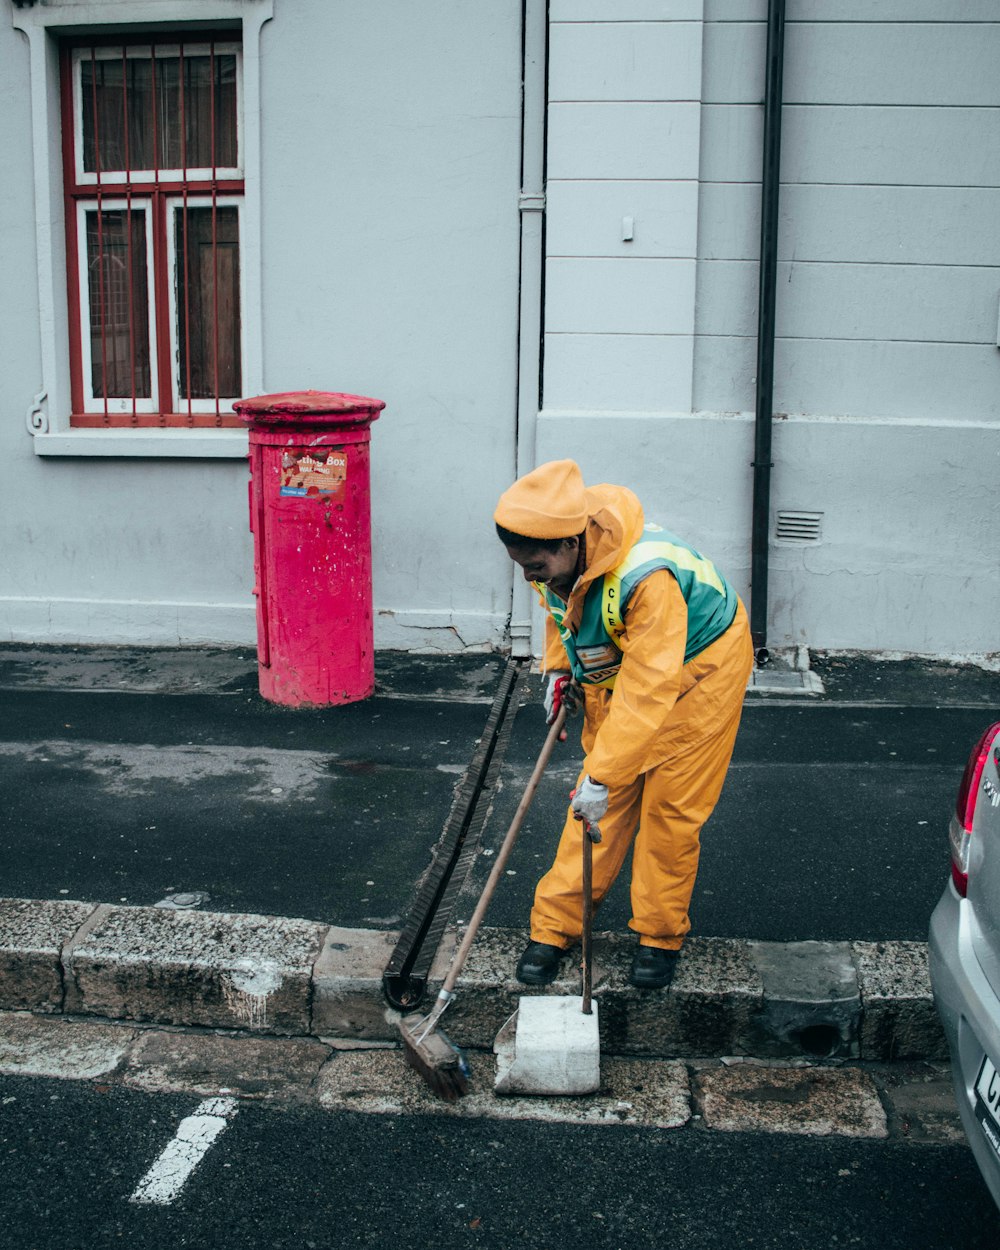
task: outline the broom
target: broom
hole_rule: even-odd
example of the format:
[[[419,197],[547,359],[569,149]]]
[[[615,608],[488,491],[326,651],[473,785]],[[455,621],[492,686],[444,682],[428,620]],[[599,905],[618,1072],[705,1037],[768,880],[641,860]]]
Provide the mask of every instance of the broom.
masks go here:
[[[438,1026],[440,1018],[455,996],[454,989],[485,913],[508,860],[524,819],[556,743],[562,733],[567,711],[563,705],[550,729],[512,821],[506,833],[487,881],[431,1011],[425,1016],[416,1013],[403,1017],[399,1023],[406,1061],[438,1096],[449,1102],[456,1101],[468,1091],[469,1065],[463,1053]]]

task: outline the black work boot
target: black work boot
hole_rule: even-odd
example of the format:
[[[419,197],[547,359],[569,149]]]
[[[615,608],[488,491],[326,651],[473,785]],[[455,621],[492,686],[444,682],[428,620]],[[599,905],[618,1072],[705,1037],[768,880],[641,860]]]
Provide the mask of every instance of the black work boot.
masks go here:
[[[540,986],[550,984],[557,975],[563,950],[556,946],[530,940],[519,960],[516,971],[516,976],[519,981],[527,985]]]
[[[675,973],[679,951],[641,945],[637,949],[633,959],[629,979],[632,985],[641,989],[655,989],[669,986]]]

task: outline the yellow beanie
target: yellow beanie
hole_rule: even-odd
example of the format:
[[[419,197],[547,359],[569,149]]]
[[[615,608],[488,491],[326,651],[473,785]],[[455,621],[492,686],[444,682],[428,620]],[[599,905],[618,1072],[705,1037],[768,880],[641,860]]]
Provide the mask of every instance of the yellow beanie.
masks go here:
[[[518,480],[502,494],[494,514],[494,520],[502,527],[525,537],[544,539],[568,538],[579,534],[585,529],[587,521],[586,493],[581,472],[576,462],[567,459],[543,464]]]

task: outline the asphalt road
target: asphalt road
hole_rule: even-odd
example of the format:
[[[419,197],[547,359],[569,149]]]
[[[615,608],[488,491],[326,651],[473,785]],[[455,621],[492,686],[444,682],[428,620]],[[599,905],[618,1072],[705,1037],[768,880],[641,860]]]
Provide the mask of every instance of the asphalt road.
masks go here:
[[[483,727],[489,706],[375,699],[335,710],[291,712],[242,696],[112,694],[6,691],[0,715],[0,783],[8,797],[0,826],[0,895],[151,905],[171,892],[206,891],[215,910],[297,916],[356,927],[391,927],[399,922],[449,811],[456,781],[461,779]]]
[[[947,828],[966,757],[988,719],[980,709],[921,707],[860,707],[823,703],[803,706],[748,704],[722,798],[703,833],[701,864],[692,905],[693,930],[701,935],[775,941],[925,939],[929,917],[949,875]],[[503,926],[524,925],[536,879],[548,865],[580,759],[579,747],[567,741],[544,778],[511,861],[511,872],[491,906],[490,923]],[[497,841],[509,822],[530,770],[539,732],[528,728],[536,710],[525,708],[515,732],[488,837]],[[598,928],[624,930],[629,916],[627,867],[596,917]],[[481,860],[466,896],[471,899],[488,872],[489,858]]]
[[[618,1250],[731,1250],[731,1246],[799,1248],[859,1246],[891,1250],[991,1250],[999,1243],[1000,1219],[965,1146],[671,1130],[348,1114],[243,1103],[170,1204],[145,1206],[131,1201],[146,1172],[199,1102],[192,1096],[143,1094],[103,1084],[0,1077],[0,1222],[6,1243],[21,1250],[104,1250],[108,1247],[299,1250],[394,1246],[394,1250],[465,1247]]]
[[[345,708],[296,713],[266,705],[254,694],[173,694],[7,690],[0,711],[0,779],[6,798],[0,830],[0,895],[151,904],[173,892],[206,891],[211,909],[297,916],[356,927],[396,927],[407,913],[489,710],[485,703],[381,697]],[[702,866],[692,908],[696,933],[781,941],[809,939],[921,939],[948,872],[946,827],[964,761],[989,715],[981,708],[748,703],[727,787],[703,838]],[[490,924],[524,926],[535,882],[549,860],[581,753],[570,741],[559,750],[537,796],[506,878],[491,907]],[[519,712],[484,843],[497,846],[529,773],[544,732],[540,710],[532,704]],[[600,928],[624,929],[628,916],[627,873],[597,917]],[[467,909],[490,864],[484,855],[466,893]]]

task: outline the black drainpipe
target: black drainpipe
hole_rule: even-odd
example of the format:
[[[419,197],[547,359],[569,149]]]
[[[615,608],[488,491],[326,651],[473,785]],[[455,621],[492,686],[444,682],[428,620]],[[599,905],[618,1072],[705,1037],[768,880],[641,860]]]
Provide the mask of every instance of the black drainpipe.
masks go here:
[[[779,217],[780,161],[785,0],[768,0],[761,213],[761,236],[759,270],[759,297],[752,526],[751,600],[750,622],[754,649],[758,664],[767,663],[768,573],[771,457],[773,401],[777,248]]]

